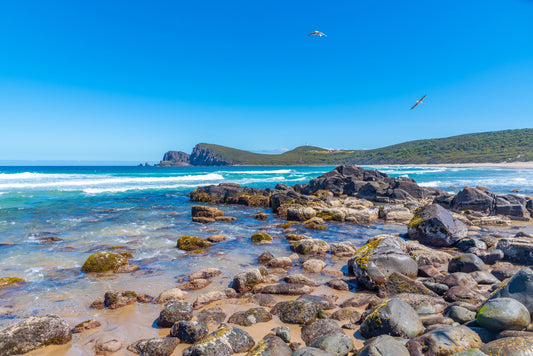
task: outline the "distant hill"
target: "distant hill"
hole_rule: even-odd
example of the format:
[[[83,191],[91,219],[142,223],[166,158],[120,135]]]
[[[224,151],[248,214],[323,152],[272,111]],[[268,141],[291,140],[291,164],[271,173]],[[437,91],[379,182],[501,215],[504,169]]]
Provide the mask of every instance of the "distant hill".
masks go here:
[[[196,145],[189,158],[181,152],[170,151],[165,154],[165,158],[176,156],[183,157],[175,165],[183,164],[216,166],[239,165],[329,165],[351,164],[362,165],[389,164],[438,164],[461,163],[489,163],[533,161],[533,129],[519,129],[468,134],[443,138],[412,141],[376,149],[368,150],[351,150],[331,151],[322,148],[310,146],[302,146],[281,154],[260,154],[213,144],[201,143]],[[163,165],[174,165],[171,161],[162,161]]]

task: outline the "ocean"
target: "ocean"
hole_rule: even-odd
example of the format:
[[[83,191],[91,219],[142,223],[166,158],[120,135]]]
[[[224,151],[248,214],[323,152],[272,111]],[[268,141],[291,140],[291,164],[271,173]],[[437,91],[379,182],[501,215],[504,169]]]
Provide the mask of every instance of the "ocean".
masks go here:
[[[0,277],[20,277],[27,282],[19,287],[0,289],[0,329],[20,318],[41,313],[57,313],[73,324],[98,316],[100,312],[88,308],[92,301],[101,297],[109,290],[132,290],[157,296],[160,292],[177,286],[188,274],[201,268],[216,267],[224,271],[222,277],[208,289],[229,285],[233,275],[253,264],[266,247],[251,244],[250,235],[262,229],[275,237],[283,236],[283,230],[274,224],[283,222],[266,209],[226,206],[220,207],[226,215],[237,217],[235,222],[217,222],[206,225],[193,223],[190,216],[191,206],[187,193],[199,186],[227,182],[261,188],[274,187],[278,182],[290,185],[305,183],[335,167],[183,167],[169,168],[147,167],[0,167]],[[378,169],[392,176],[408,176],[423,186],[456,192],[464,186],[483,186],[496,193],[510,193],[514,190],[523,195],[533,195],[533,169],[447,167],[385,166]],[[296,226],[295,231],[331,242],[349,240],[360,246],[368,237],[383,233],[404,233],[407,227],[379,223],[371,226],[331,223],[325,231],[312,231]],[[90,254],[113,247],[122,246],[118,250],[131,252],[133,256],[130,263],[140,265],[139,272],[98,276],[83,274],[80,268]],[[208,236],[213,234],[225,234],[229,240],[213,245],[206,254],[192,255],[176,249],[177,237],[184,235]],[[291,254],[285,239],[277,238],[267,249],[276,256],[287,256]],[[249,216],[259,210],[269,213],[267,221],[259,221]],[[341,270],[346,261],[330,259],[327,265]],[[107,327],[116,330],[126,326],[111,317]],[[157,314],[159,308],[144,306],[149,318]],[[149,326],[141,332],[157,335],[158,331]]]

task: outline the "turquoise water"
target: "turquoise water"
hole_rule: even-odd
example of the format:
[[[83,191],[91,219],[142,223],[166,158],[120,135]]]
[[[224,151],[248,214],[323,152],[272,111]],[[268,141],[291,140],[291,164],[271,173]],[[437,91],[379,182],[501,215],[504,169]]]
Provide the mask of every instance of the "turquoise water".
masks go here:
[[[164,168],[148,167],[0,167],[0,243],[13,243],[0,247],[0,277],[11,276],[23,278],[28,282],[19,287],[0,290],[0,328],[14,319],[42,312],[57,313],[75,322],[90,317],[94,312],[86,306],[111,289],[129,289],[153,295],[176,286],[179,279],[200,268],[216,267],[225,271],[218,284],[208,288],[214,288],[229,284],[233,275],[254,263],[257,257],[267,247],[251,244],[249,236],[262,228],[274,236],[283,236],[282,230],[272,225],[282,222],[270,214],[266,222],[249,217],[258,209],[228,206],[221,207],[225,214],[237,217],[237,222],[202,225],[191,222],[190,211],[192,205],[186,193],[201,185],[233,182],[253,187],[272,188],[278,183],[293,185],[307,182],[335,167],[195,167]],[[381,171],[394,176],[408,176],[418,181],[421,185],[455,192],[466,185],[473,186],[482,185],[495,192],[508,193],[517,188],[523,195],[533,195],[533,169],[512,169],[445,167],[379,167]],[[133,254],[132,263],[140,265],[140,270],[134,273],[95,277],[80,272],[80,267],[90,254],[120,244]],[[379,224],[370,227],[338,223],[329,225],[325,231],[310,231],[296,226],[296,231],[329,241],[351,240],[360,246],[368,237],[381,233],[405,232],[405,226]],[[188,255],[175,248],[177,238],[182,235],[197,235],[205,237],[215,233],[228,235],[228,241],[213,245],[206,255]],[[275,239],[268,248],[275,256],[287,256],[291,253],[285,239]],[[327,260],[329,266],[341,269],[345,261]],[[46,238],[57,237],[59,241],[47,244]]]

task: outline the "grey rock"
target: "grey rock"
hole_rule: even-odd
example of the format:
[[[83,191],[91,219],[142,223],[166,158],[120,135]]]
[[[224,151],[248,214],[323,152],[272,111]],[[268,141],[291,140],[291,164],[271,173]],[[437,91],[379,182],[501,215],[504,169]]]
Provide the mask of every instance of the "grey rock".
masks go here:
[[[95,347],[95,354],[98,355],[110,355],[117,352],[123,347],[123,343],[121,341],[114,339],[110,340],[109,340],[102,342],[100,341],[96,342]]]
[[[530,314],[527,308],[517,300],[510,298],[495,298],[487,301],[483,307],[479,311],[477,315],[477,322],[480,326],[495,332],[498,332],[504,330],[521,330],[527,327],[531,321]]]
[[[279,327],[274,328],[270,331],[274,332],[274,334],[280,338],[286,343],[290,343],[291,341],[290,330],[288,326],[281,326]]]
[[[316,306],[317,310],[327,310],[335,308],[335,306],[333,302],[328,298],[324,296],[314,295],[305,294],[296,299],[298,301],[304,301],[313,303]]]
[[[345,356],[349,353],[354,349],[354,344],[352,339],[341,331],[338,332],[320,336],[314,339],[310,342],[308,346],[317,348],[325,351],[333,355],[338,356]]]
[[[423,332],[424,328],[416,311],[407,303],[398,299],[391,299],[374,310],[371,314],[366,317],[361,326],[360,331],[362,335],[366,338],[387,334],[394,336],[400,336],[410,338],[415,337]]]
[[[302,328],[301,335],[302,339],[307,345],[317,338],[324,335],[340,332],[343,333],[342,329],[340,327],[334,320],[328,319],[319,319],[310,323]]]
[[[252,269],[248,271],[239,273],[234,276],[232,286],[233,289],[240,293],[252,290],[254,286],[264,281],[263,275],[260,270],[256,268],[257,269]]]
[[[11,355],[22,354],[50,344],[64,344],[70,341],[72,337],[70,326],[65,320],[56,315],[42,315],[30,317],[14,325],[8,327],[0,331],[0,354],[5,355]]]
[[[474,254],[469,253],[458,256],[451,259],[448,266],[448,272],[452,273],[457,272],[463,272],[468,273],[476,271],[484,271],[488,270],[488,269],[484,262],[477,256]]]
[[[135,292],[131,291],[114,291],[112,292],[106,292],[104,298],[104,304],[107,308],[112,309],[116,309],[127,305],[132,304],[137,302],[137,296]]]
[[[344,307],[336,311],[331,315],[331,319],[342,321],[343,320],[348,320],[352,323],[355,323],[359,321],[361,317],[360,313],[356,308],[352,307]]]
[[[228,320],[229,323],[231,323],[243,326],[250,326],[255,324],[269,321],[272,319],[272,315],[266,309],[262,308],[251,308],[250,310],[244,311],[234,313]]]
[[[289,275],[283,278],[283,279],[286,283],[301,284],[311,286],[317,286],[317,283],[310,278],[302,274],[292,274],[294,275]]]
[[[292,349],[280,338],[274,335],[266,335],[263,339],[258,342],[248,353],[249,356],[292,356]]]
[[[514,238],[510,239],[500,239],[497,245],[497,249],[501,250],[504,254],[504,260],[511,261],[512,263],[526,265],[533,265],[533,242],[528,238]]]
[[[264,286],[261,293],[271,294],[294,295],[298,295],[307,294],[312,292],[312,290],[309,286],[300,284],[284,283],[277,284]]]
[[[184,351],[182,356],[227,356],[238,353],[248,352],[255,344],[252,337],[245,330],[233,327],[225,326],[210,334]]]
[[[403,343],[388,335],[381,335],[375,338],[374,338],[367,343],[363,349],[359,351],[358,356],[384,356],[388,355],[401,356],[409,356],[409,352]]]
[[[455,353],[464,351],[481,346],[482,342],[477,333],[465,326],[436,325],[431,327],[421,336],[411,339],[408,343],[408,348],[411,355],[449,355]]]
[[[476,348],[473,348],[471,349],[457,353],[452,354],[451,356],[488,356],[488,355]]]
[[[446,314],[446,316],[461,324],[464,324],[471,321],[476,319],[476,313],[469,310],[465,308],[458,306],[451,306]]]
[[[330,353],[317,348],[311,347],[305,347],[297,350],[291,355],[294,356],[331,356],[331,354]]]
[[[327,281],[327,284],[330,288],[338,290],[342,290],[346,291],[350,290],[350,287],[348,283],[341,279],[335,279]]]
[[[523,268],[512,277],[501,285],[496,291],[491,294],[490,299],[501,298],[506,298],[506,297],[515,299],[524,305],[530,313],[533,313],[533,270],[530,268]]]
[[[227,316],[223,309],[219,307],[215,307],[211,308],[205,309],[198,313],[197,317],[199,321],[207,325],[212,325],[217,326],[224,322]]]
[[[307,301],[301,300],[297,300],[293,301],[287,301],[278,303],[271,309],[271,313],[278,316],[282,322],[292,324],[306,324],[316,319],[318,310],[315,304]]]
[[[533,355],[533,337],[510,337],[492,341],[480,347],[480,350],[490,356],[526,356]]]
[[[330,251],[330,247],[328,243],[322,240],[318,239],[304,239],[295,242],[290,245],[290,249],[295,252],[299,254],[305,255],[314,254],[325,254]]]

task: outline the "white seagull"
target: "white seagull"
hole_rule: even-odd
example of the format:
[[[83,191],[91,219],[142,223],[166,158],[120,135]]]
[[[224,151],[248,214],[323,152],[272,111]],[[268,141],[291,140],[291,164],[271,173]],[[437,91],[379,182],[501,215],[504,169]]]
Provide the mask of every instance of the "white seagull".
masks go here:
[[[412,106],[410,110],[414,109],[416,106],[422,103],[423,103],[423,101],[426,97],[428,95],[424,95],[421,99],[417,100],[416,103]]]
[[[319,31],[315,31],[307,35],[309,38],[309,36],[316,35],[320,37],[325,36],[327,37],[327,35]]]

